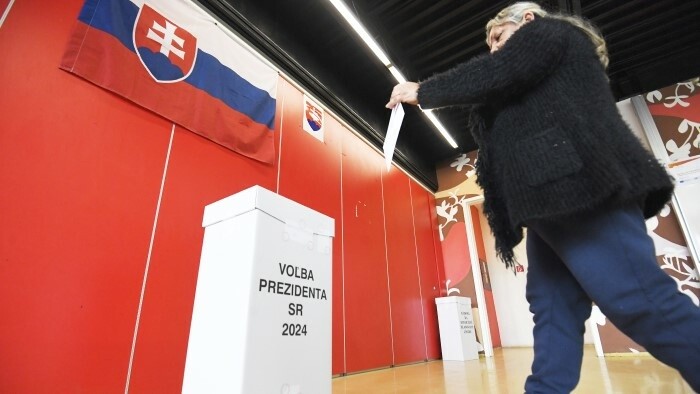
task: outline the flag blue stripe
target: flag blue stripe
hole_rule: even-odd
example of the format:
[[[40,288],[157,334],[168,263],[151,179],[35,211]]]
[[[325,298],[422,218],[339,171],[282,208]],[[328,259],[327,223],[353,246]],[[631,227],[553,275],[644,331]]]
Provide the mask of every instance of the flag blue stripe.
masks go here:
[[[223,65],[213,56],[200,50],[197,55],[196,63],[192,72],[184,81],[196,87],[205,91],[224,102],[230,107],[236,108],[240,112],[246,114],[259,123],[265,124],[271,130],[274,126],[274,120],[276,104],[276,100],[271,97],[268,92],[254,86],[227,67]]]
[[[253,85],[229,68],[220,63],[215,57],[198,49],[197,59],[191,74],[184,81],[220,100],[233,109],[246,115],[256,122],[265,125],[271,130],[274,126],[276,100],[270,96],[268,92]],[[86,0],[78,18],[81,21],[95,28],[103,31],[117,38],[122,44],[136,55],[132,37],[134,25],[140,9],[128,0]]]

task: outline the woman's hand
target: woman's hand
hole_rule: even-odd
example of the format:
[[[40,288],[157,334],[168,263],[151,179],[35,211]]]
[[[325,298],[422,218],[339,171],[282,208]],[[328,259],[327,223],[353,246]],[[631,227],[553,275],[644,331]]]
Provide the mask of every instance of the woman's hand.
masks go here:
[[[390,100],[386,105],[386,109],[387,108],[393,109],[398,103],[405,103],[413,105],[417,105],[418,103],[417,95],[419,87],[419,84],[414,82],[407,82],[398,84],[394,87],[391,95]]]

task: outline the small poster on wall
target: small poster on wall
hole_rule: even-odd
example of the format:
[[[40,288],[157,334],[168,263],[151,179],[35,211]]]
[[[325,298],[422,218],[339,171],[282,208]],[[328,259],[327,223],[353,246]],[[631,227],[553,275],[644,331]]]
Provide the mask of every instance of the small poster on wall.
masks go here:
[[[304,94],[304,116],[302,120],[302,126],[304,130],[322,142],[324,141],[324,134],[325,112],[321,106],[306,96]]]

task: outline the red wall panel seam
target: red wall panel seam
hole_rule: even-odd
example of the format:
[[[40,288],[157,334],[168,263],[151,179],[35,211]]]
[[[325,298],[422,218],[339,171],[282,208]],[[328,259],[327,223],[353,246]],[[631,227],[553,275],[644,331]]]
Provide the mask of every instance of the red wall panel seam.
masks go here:
[[[385,257],[387,280],[387,286],[389,305],[389,313],[390,329],[392,344],[392,366],[396,364],[395,355],[394,333],[393,318],[392,313],[391,290],[389,267],[388,248],[387,240],[386,221],[386,209],[384,197],[384,173],[383,168],[380,173],[380,179],[382,199],[382,212],[384,232]]]
[[[344,139],[340,138],[341,147],[339,152],[340,156],[340,186],[341,208],[341,264],[342,282],[343,304],[343,310],[342,314],[343,318],[343,373],[348,373],[347,362],[347,336],[346,313],[345,279],[345,245],[344,240],[345,232],[344,205],[343,182],[343,145]]]
[[[2,17],[0,17],[0,28],[1,28],[5,20],[9,14],[10,10],[11,9],[13,5],[15,0],[10,0],[2,14]]]
[[[154,219],[146,262],[137,312],[133,337],[132,342],[125,386],[125,394],[128,394],[130,382],[136,343],[138,334],[143,303],[150,265],[153,247],[159,214],[167,172],[173,142],[174,138],[175,124],[173,123],[163,171],[157,204],[154,216]]]
[[[425,356],[425,360],[428,360],[427,339],[425,316],[425,306],[424,299],[422,291],[421,274],[419,261],[418,248],[415,219],[415,216],[413,200],[412,189],[410,186],[410,180],[408,180],[408,186],[411,205],[411,212],[413,228],[414,247],[415,251],[416,261],[416,265],[418,273],[418,285],[421,303],[421,309],[423,328],[423,333]]]

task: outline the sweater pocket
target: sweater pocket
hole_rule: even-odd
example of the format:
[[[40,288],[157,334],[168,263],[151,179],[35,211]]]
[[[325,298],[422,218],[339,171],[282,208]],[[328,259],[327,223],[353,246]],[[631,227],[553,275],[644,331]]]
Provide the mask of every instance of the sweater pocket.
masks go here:
[[[583,162],[570,140],[561,129],[555,127],[520,142],[517,147],[516,159],[526,182],[531,186],[539,186],[578,172],[583,166]]]

